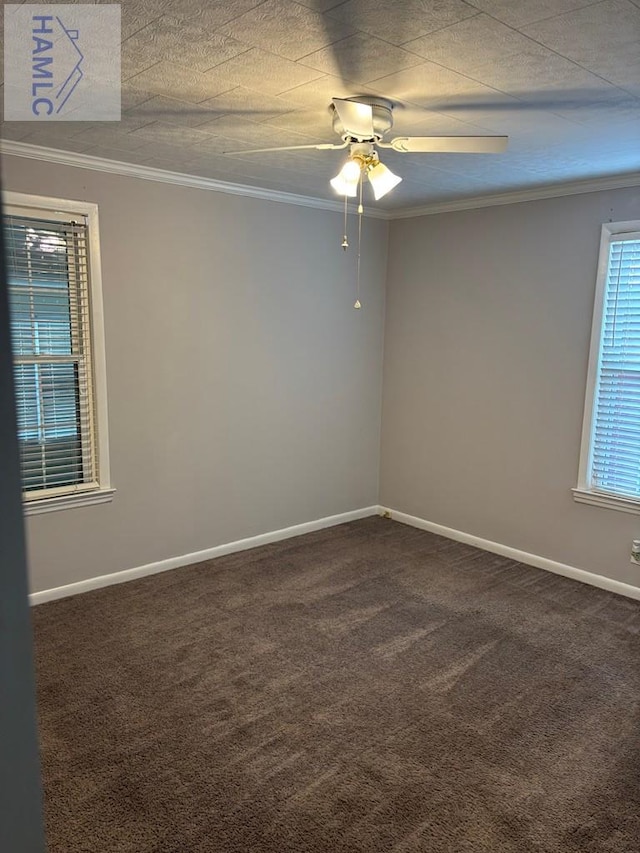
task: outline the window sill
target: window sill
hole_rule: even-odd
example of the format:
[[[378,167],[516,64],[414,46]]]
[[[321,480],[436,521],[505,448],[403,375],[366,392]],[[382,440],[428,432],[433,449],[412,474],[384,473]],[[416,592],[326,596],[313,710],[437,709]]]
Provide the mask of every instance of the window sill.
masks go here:
[[[634,514],[640,514],[640,499],[635,499],[578,488],[572,489],[574,500],[579,503],[589,504],[603,508]]]
[[[40,514],[62,510],[110,502],[113,498],[115,491],[114,488],[96,490],[91,492],[83,492],[33,500],[27,502],[23,502],[23,508],[25,516]]]

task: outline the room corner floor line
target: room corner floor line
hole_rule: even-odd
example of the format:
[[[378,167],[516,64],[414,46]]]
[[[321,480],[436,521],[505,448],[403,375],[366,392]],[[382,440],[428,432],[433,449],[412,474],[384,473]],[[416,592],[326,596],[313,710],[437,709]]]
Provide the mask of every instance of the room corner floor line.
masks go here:
[[[540,569],[579,581],[586,584],[640,601],[640,587],[638,587],[543,557],[451,528],[386,507],[379,507],[380,513],[389,512],[393,520],[485,550]]]
[[[379,514],[383,511],[380,506],[371,506],[323,518],[224,544],[200,551],[174,557],[106,575],[98,576],[59,587],[29,594],[29,601],[32,606],[101,588],[126,582],[237,552],[246,550]]]

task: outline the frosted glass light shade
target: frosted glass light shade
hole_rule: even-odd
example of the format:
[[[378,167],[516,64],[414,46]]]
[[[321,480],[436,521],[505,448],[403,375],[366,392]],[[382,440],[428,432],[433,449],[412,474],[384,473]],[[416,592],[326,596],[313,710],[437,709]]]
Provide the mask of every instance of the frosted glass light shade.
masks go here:
[[[338,174],[337,176],[330,180],[330,184],[337,193],[351,197],[355,197],[357,194],[357,182],[351,182],[345,181],[341,174]]]
[[[396,175],[383,164],[380,162],[368,171],[367,176],[372,187],[376,201],[385,195],[399,183],[401,182],[402,178]]]
[[[346,182],[358,182],[360,176],[361,168],[359,164],[353,160],[349,159],[344,164],[340,172],[340,174]]]
[[[352,160],[347,160],[341,169],[338,175],[330,181],[331,186],[340,194],[352,197],[356,197],[358,184],[360,177],[361,168],[359,164]]]

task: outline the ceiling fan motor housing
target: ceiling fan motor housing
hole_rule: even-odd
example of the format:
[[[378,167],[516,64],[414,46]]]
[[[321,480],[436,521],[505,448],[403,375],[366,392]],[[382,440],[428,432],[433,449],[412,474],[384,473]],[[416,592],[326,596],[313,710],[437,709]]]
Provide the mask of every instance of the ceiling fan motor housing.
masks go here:
[[[372,142],[379,141],[391,128],[393,124],[393,118],[392,114],[393,106],[392,102],[384,98],[368,96],[360,96],[348,99],[360,104],[366,104],[372,107],[373,129],[373,136],[363,136],[344,126],[333,104],[331,105],[333,129],[343,140],[357,142]]]

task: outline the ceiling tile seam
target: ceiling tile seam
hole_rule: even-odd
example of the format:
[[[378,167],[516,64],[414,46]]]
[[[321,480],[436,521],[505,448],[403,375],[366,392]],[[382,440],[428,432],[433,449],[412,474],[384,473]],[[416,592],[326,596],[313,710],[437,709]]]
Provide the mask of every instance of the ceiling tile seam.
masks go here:
[[[482,13],[483,10],[478,8],[473,1],[474,0],[461,0],[462,4],[474,10],[478,13]]]
[[[585,2],[584,6],[580,7],[576,10],[566,10],[558,14],[552,14],[538,19],[527,21],[524,26],[541,23],[563,15],[569,14],[573,11],[580,11],[580,9],[587,8],[598,5],[606,0],[590,0],[590,2]],[[512,27],[512,25],[507,24],[500,19],[495,17],[495,15],[480,9],[479,12],[484,14],[489,17],[497,23]],[[478,7],[474,5],[474,0],[463,0],[467,5],[471,5],[474,9],[478,9]],[[526,35],[515,26],[516,33],[517,32],[524,36]],[[630,2],[634,2],[634,0],[630,0]]]
[[[147,23],[143,24],[140,28],[128,34],[125,38],[121,39],[121,45],[124,46],[133,38],[138,35],[143,31],[156,24],[167,16],[162,14]]]
[[[276,97],[286,97],[287,94],[303,87],[309,85],[309,83],[319,83],[324,80],[330,78],[339,79],[335,76],[326,72],[322,74],[322,76],[314,79],[305,83],[298,83],[290,88],[285,90]],[[302,110],[305,108],[299,105],[296,110]],[[346,81],[350,83],[356,81]]]
[[[570,63],[605,83],[609,86],[637,99],[638,96],[631,92],[605,78],[583,66],[579,63],[548,47],[535,39],[495,18],[491,15],[486,15],[497,23],[506,26],[514,32],[522,37],[527,39]],[[423,63],[430,63],[467,79],[499,94],[505,95],[526,104],[527,102],[512,93],[490,86],[486,83],[478,79],[456,69],[422,56]],[[365,85],[370,86],[374,86],[376,82],[385,79],[385,77],[393,75],[387,74],[380,77],[366,81]],[[589,4],[589,6],[583,8],[588,8],[610,1],[608,0],[596,0],[596,2]],[[403,99],[403,101],[417,107],[423,106],[407,99]],[[457,25],[453,24],[438,30],[441,32]],[[406,52],[417,56],[421,56],[403,47],[402,49]],[[563,115],[559,116],[575,124],[581,124],[578,122],[574,122]],[[478,16],[474,16],[463,20],[471,20]],[[553,112],[550,110],[545,110],[545,112]],[[551,16],[554,17],[561,17],[559,16]],[[292,89],[285,91],[292,91]]]
[[[190,100],[184,100],[184,104],[199,105],[222,95],[228,94],[235,89],[240,87],[238,83],[234,83],[230,88],[218,93],[214,96],[208,95],[200,101]],[[162,60],[126,79],[124,82],[131,83],[138,77],[160,64]],[[172,97],[156,92],[152,91],[151,98],[158,97]],[[137,108],[132,106],[127,112],[127,114]],[[177,65],[179,64],[170,62],[169,65]],[[185,66],[179,65],[179,67],[184,70]],[[203,72],[194,72],[197,74],[203,74]],[[183,100],[178,98],[172,98],[175,100]],[[150,91],[144,88],[143,91]],[[186,70],[192,70],[187,68]]]
[[[348,0],[338,0],[335,5],[320,12],[313,8],[303,3],[298,0],[290,0],[293,2],[304,10],[312,12],[319,15],[324,15],[329,13],[342,6],[347,5]]]
[[[171,14],[171,8],[166,12],[161,14],[140,29],[144,29],[152,23],[155,23],[162,18],[171,18],[181,23],[191,23],[199,26],[197,18],[190,17],[184,18],[180,18],[175,15]],[[260,0],[254,5],[245,9],[237,15],[221,23],[216,29],[218,29],[236,20],[245,14],[258,8],[263,5],[268,0]],[[30,0],[21,0],[21,2],[30,2]],[[103,0],[103,2],[110,2],[110,0]],[[97,2],[101,2],[101,0],[94,0]],[[134,33],[130,34],[135,35],[139,30]],[[204,29],[202,26],[200,29]]]
[[[345,2],[340,2],[329,9],[326,9],[321,12],[296,0],[288,0],[305,11],[316,15],[321,18],[329,18],[332,22],[335,21],[342,23],[346,23],[345,22],[333,17],[330,13],[336,9],[346,4],[350,0],[345,0]],[[352,26],[354,31],[349,35],[340,37],[334,41],[326,42],[323,46],[295,59],[291,59],[290,57],[282,57],[285,58],[290,59],[290,61],[297,62],[310,55],[340,42],[355,35],[366,34],[355,26]],[[277,56],[283,56],[279,54],[274,54]],[[269,0],[264,0],[264,2],[269,2]],[[264,3],[259,4],[264,6]]]
[[[256,46],[249,46],[244,42],[238,39],[235,39],[238,43],[246,46],[246,50],[241,51],[234,56],[233,59],[240,57],[251,51]],[[196,73],[206,74],[230,61],[229,59],[225,59],[220,62],[213,65],[207,68],[204,71]],[[189,66],[184,66],[177,62],[172,64],[180,65],[180,67],[190,70]]]
[[[138,109],[156,98],[163,98],[169,101],[175,102],[185,107],[191,107],[208,104],[210,101],[214,101],[223,96],[231,94],[238,89],[247,88],[240,86],[235,86],[230,90],[223,92],[199,102],[191,102],[172,96],[158,95],[151,93],[149,97],[124,111],[124,115],[135,115]],[[228,111],[219,113],[215,119],[207,118],[203,117],[203,122],[199,125],[186,125],[180,122],[173,122],[167,119],[163,121],[177,127],[192,127],[195,129],[203,129],[204,125],[211,124],[218,118],[223,118],[235,115],[237,112],[230,108]],[[284,111],[278,114],[278,117],[286,116],[297,111],[295,106],[288,106]],[[272,119],[247,119],[258,124],[266,124],[271,127],[269,123]],[[262,94],[254,90],[248,90],[259,96]],[[207,113],[209,107],[204,107],[202,112]],[[152,121],[162,121],[162,119],[152,119]],[[211,104],[211,109],[215,109],[215,105]]]
[[[269,0],[261,0],[259,2],[247,9],[245,9],[237,15],[234,16],[219,26],[226,26],[242,17],[249,12],[253,12],[254,11],[265,4]]]
[[[492,19],[511,30],[511,31],[548,51],[558,57],[572,64],[581,70],[590,74],[611,86],[620,89],[628,94],[632,94],[623,89],[602,76],[569,57],[550,47],[532,36],[513,26],[497,20],[491,15],[487,15]],[[591,8],[609,2],[609,0],[595,0],[597,1],[582,8]],[[565,12],[558,15],[551,16],[551,19],[561,17],[568,13]]]
[[[161,19],[171,17],[170,15],[162,15],[129,36],[120,44],[125,45],[133,36],[138,35],[144,30],[156,23]],[[205,74],[229,61],[228,57],[213,65],[208,67],[202,71],[197,71],[193,73]],[[255,48],[255,45],[248,45],[240,39],[234,39],[240,44],[245,45],[245,50],[239,52],[236,57],[241,56]],[[189,71],[193,71],[192,66],[184,65],[178,61],[173,61],[167,60],[172,64]],[[138,72],[134,76],[141,74],[151,69],[164,60],[158,60],[158,61],[146,67]],[[134,77],[124,78],[127,82]],[[209,40],[211,43],[214,39],[213,35]],[[258,5],[264,5],[262,3]]]
[[[610,87],[617,90],[634,99],[640,101],[640,99],[636,93],[604,77],[583,65],[560,54],[556,54],[560,57],[572,63],[579,68],[601,81],[605,83]],[[545,47],[547,46],[543,45],[541,46]],[[607,0],[602,1],[607,2]]]
[[[413,51],[407,49],[404,45],[400,45],[390,42],[378,35],[374,36],[367,32],[356,28],[356,32],[338,39],[334,42],[328,43],[322,47],[310,52],[310,53],[291,61],[296,62],[302,62],[302,60],[320,51],[330,47],[334,47],[340,43],[356,36],[362,36],[380,42],[393,49],[401,51],[417,58],[423,62],[428,60]],[[436,30],[439,32],[455,25],[449,25]],[[305,64],[304,67],[313,70],[317,70],[310,66]],[[474,15],[464,20],[471,20],[478,15]],[[369,81],[358,81],[364,85],[368,84]],[[405,44],[416,39],[409,39]],[[606,0],[598,0],[598,2],[603,2]]]
[[[353,35],[341,37],[334,42],[326,44],[322,48],[316,49],[294,60],[289,60],[291,61],[302,64],[304,68],[308,68],[312,70],[319,70],[317,69],[313,69],[311,66],[304,64],[303,60],[313,55],[321,50],[337,46],[341,42],[353,37]]]
[[[83,128],[75,134],[72,138],[76,140],[78,139],[82,140],[83,135],[94,132],[95,128]],[[139,130],[141,130],[147,127],[151,124],[155,124],[154,120],[150,120],[145,124],[131,130],[125,130],[123,136],[127,136]],[[95,145],[100,143],[93,142],[89,144]],[[112,128],[106,128],[106,130],[110,130]],[[124,113],[127,115],[129,113]]]
[[[356,32],[341,37],[332,42],[327,43],[322,46],[311,51],[303,56],[301,56],[294,60],[289,60],[296,63],[300,62],[304,67],[313,70],[318,70],[304,63],[303,60],[321,51],[335,46],[356,36],[367,36],[370,38],[375,38],[391,47],[398,47],[377,37],[369,36],[369,34],[357,29]],[[319,72],[323,74],[327,72]]]
[[[421,59],[426,61],[425,58],[407,49],[405,45],[414,40],[415,40],[415,36],[414,36],[399,44],[395,42],[390,42],[378,35],[375,36],[367,31],[357,29],[355,33],[337,41],[341,41],[347,38],[353,37],[353,35],[362,35],[382,42],[390,47],[399,49],[411,54],[419,56]],[[454,23],[442,26],[423,34],[425,36],[434,34],[438,32],[441,32],[462,22],[460,20]],[[339,4],[339,6],[333,7],[329,10],[325,10],[325,14],[333,20],[342,21],[341,18],[332,16],[331,13],[342,6],[347,5],[348,1],[347,2]],[[461,0],[464,4],[475,10],[475,14],[467,17],[463,21],[471,20],[484,12],[471,5],[470,7],[466,0]],[[595,2],[602,2],[602,0],[595,0]],[[296,0],[292,1],[296,3]],[[313,53],[318,51],[312,51]],[[307,54],[308,56],[312,54]],[[334,44],[339,42],[335,42]]]
[[[523,104],[528,102],[511,93],[501,90],[465,73],[458,71],[433,60],[429,60],[423,57],[423,61],[443,69],[481,86],[491,92],[511,98]],[[449,114],[438,109],[431,109],[410,99],[410,97],[401,98],[401,102],[433,114],[451,118]],[[368,81],[366,85],[375,88],[375,84],[389,76],[393,76],[393,72],[391,75],[387,74],[373,80]],[[483,127],[474,122],[468,121],[457,116],[457,120],[473,127]],[[481,101],[477,106],[482,107]]]
[[[571,63],[577,67],[612,87],[617,89],[638,100],[638,96],[634,93],[615,83],[567,56],[551,48],[529,35],[516,29],[515,31],[559,57]],[[609,0],[595,0],[597,1],[581,8],[591,8],[609,2]],[[634,5],[638,5],[632,0],[626,0]],[[555,15],[550,19],[561,17],[563,15]],[[534,24],[540,22],[530,22]]]
[[[242,88],[239,84],[235,83],[231,88],[217,94],[213,96],[209,96],[200,101],[185,101],[186,104],[197,105],[202,105],[208,101],[213,100],[218,97],[229,94],[238,88]],[[156,96],[161,97],[168,97],[170,96],[158,95]]]
[[[430,59],[407,48],[406,45],[417,39],[415,37],[400,45],[389,42],[378,36],[373,36],[363,31],[358,31],[358,34],[363,35],[381,42],[390,47],[408,54],[413,57],[415,57],[420,60],[420,64],[425,62],[429,62],[459,74],[455,69],[442,65]],[[461,21],[450,24],[428,33],[423,34],[425,37],[429,36],[437,32],[441,33],[456,26],[464,21],[468,21],[473,20],[478,17],[481,13],[476,14],[478,15],[471,16]],[[360,81],[365,85],[369,85],[373,80]],[[410,70],[410,68],[415,66],[408,66],[407,69],[398,69],[401,70]],[[607,0],[598,0],[598,2],[604,2]],[[374,78],[378,80],[383,78]],[[345,40],[343,38],[339,41]],[[310,67],[309,65],[304,67]],[[386,76],[391,76],[387,74]],[[423,37],[421,36],[417,38]]]
[[[149,66],[142,69],[133,74],[128,77],[122,76],[121,82],[129,82],[138,76],[150,70],[160,64],[162,60],[158,60],[158,61]]]
[[[163,62],[165,62],[171,66],[175,66],[182,70],[190,72],[194,74],[203,76],[214,69],[219,67],[230,61],[228,58],[215,65],[208,68],[204,71],[196,71],[191,67],[175,61],[162,59],[140,70],[131,76],[122,78],[123,82],[131,83],[137,77],[148,72]],[[235,56],[243,56],[254,48],[249,47],[245,50]],[[235,83],[232,88],[218,94],[225,94],[234,88],[238,88],[239,84]],[[215,96],[209,96],[203,100],[208,100]],[[202,103],[192,101],[186,103]]]
[[[560,13],[533,20],[527,22],[524,26],[528,26],[545,22],[564,15],[579,11],[599,5],[606,0],[590,0],[590,2],[586,2],[585,5],[574,10],[570,10]]]
[[[429,31],[423,34],[425,36],[431,36],[444,31],[458,24],[472,20],[482,14],[484,13],[477,9],[474,15],[470,15],[460,21],[458,21],[453,24],[448,24]],[[409,53],[415,53],[404,46],[417,38],[413,35],[412,37],[398,45],[393,46],[399,47]],[[433,60],[428,60],[424,57],[420,57],[425,61],[431,61]],[[596,1],[600,3],[600,0]]]
[[[156,123],[156,121],[152,119],[139,127],[129,130],[125,130],[122,136],[129,136],[140,130],[147,128],[151,125]],[[83,136],[86,134],[93,133],[96,128],[84,128],[74,135],[73,139],[83,141]],[[93,141],[90,144],[94,146],[102,143]],[[141,148],[145,147],[145,143],[141,144]],[[112,146],[117,149],[117,144]],[[126,149],[119,149],[124,151]]]
[[[309,68],[312,70],[317,71],[318,69],[303,63],[302,60],[303,60],[316,53],[325,49],[334,47],[338,44],[348,39],[361,34],[361,30],[346,36],[342,36],[331,42],[325,42],[322,46],[311,51],[307,54],[298,57],[294,59],[284,55],[275,53],[266,48],[259,48],[263,51],[281,59],[286,59],[291,62],[296,63],[300,62],[304,68]]]
[[[558,112],[550,107],[546,107],[540,111],[546,114],[554,116],[563,120],[574,127],[586,127],[584,123],[573,118],[569,118],[565,113]],[[458,115],[438,110],[434,110],[433,113],[448,118],[454,118],[458,121],[463,122],[471,127],[476,128],[487,131],[488,127],[477,121],[472,122],[462,118]],[[513,99],[526,107],[530,103],[515,95],[487,86],[497,93]],[[482,108],[482,103],[479,103],[477,107]],[[515,137],[515,133],[510,134]],[[483,120],[479,118],[479,122]],[[476,80],[475,82],[482,82]]]
[[[159,15],[158,17],[147,23],[142,25],[140,28],[130,33],[126,37],[126,38],[121,40],[121,45],[124,45],[129,39],[138,34],[148,27],[158,22],[162,18],[166,15]],[[23,0],[23,2],[27,2],[27,0]]]
[[[428,63],[460,76],[495,92],[499,94],[510,95],[502,91],[481,81],[476,78],[445,65],[432,59],[428,59],[422,55],[421,59],[423,64]],[[367,81],[366,85],[370,86],[382,80],[399,72],[392,72],[389,74],[385,74]],[[411,101],[407,98],[402,98],[403,102],[410,103],[414,106],[420,107],[421,105]],[[411,70],[411,68],[416,68],[419,66],[413,66],[404,70]],[[420,56],[410,51],[405,51],[416,56]],[[450,28],[445,26],[440,32]]]
[[[144,90],[139,90],[147,92],[149,96],[142,101],[138,103],[133,106],[123,110],[121,108],[121,114],[126,116],[130,115],[134,115],[134,111],[138,108],[142,106],[152,100],[157,96]]]
[[[560,112],[555,108],[549,107],[545,107],[542,112],[562,119],[575,127],[585,127],[589,125],[575,118],[570,118],[566,112]],[[529,102],[511,93],[500,91],[502,90],[493,89],[498,93],[514,99],[525,106],[529,105]],[[443,113],[439,111],[433,111],[446,117],[455,117],[459,121],[463,121],[471,126],[483,128],[484,126],[475,122],[470,122],[457,116],[452,116],[448,113]],[[612,88],[619,89],[621,93],[626,94],[638,101],[640,106],[640,99],[635,95],[608,81],[603,81],[608,83]],[[482,103],[479,103],[478,107],[482,108]]]
[[[259,51],[280,60],[284,60],[294,65],[297,64],[298,60],[293,60],[265,49],[252,45],[245,51],[240,54],[237,54],[233,59],[227,59],[205,72],[194,72],[203,76],[204,76],[210,71],[216,68],[222,69],[225,64],[234,60],[239,56],[243,56],[247,53],[253,50]],[[329,76],[326,72],[304,65],[303,68],[307,70],[314,71],[318,76],[299,85],[307,85],[307,84],[321,79],[325,76]],[[236,88],[242,88],[243,84],[236,81],[231,88],[214,96],[209,96],[203,100],[210,100],[214,97],[218,97],[219,95],[226,94]],[[291,91],[289,90],[283,90],[276,93],[272,93],[274,97],[281,97],[285,91]],[[176,65],[179,63],[171,62],[172,65]],[[193,102],[194,103],[203,103],[203,101]],[[185,68],[185,66],[180,66],[181,68]],[[245,44],[243,41],[239,43]],[[138,72],[141,74],[145,72]]]

